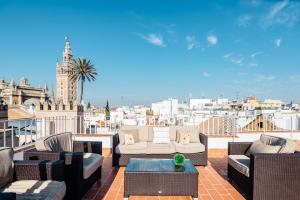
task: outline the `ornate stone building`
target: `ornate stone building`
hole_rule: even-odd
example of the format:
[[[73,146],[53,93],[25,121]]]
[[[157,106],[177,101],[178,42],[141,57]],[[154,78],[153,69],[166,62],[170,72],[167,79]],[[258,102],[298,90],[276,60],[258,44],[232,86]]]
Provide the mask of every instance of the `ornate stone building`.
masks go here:
[[[73,57],[69,40],[66,36],[66,42],[65,47],[63,53],[63,58],[62,63],[57,63],[56,68],[56,100],[60,102],[61,101],[65,104],[69,103],[70,102],[77,101],[77,94],[78,87],[76,82],[71,81],[68,75],[68,71],[70,70],[71,66],[72,59]]]
[[[53,98],[53,100],[45,101],[41,101],[39,105],[35,109],[35,117],[38,119],[37,124],[37,132],[43,135],[49,134],[53,134],[66,131],[76,133],[82,133],[84,128],[84,107],[77,102],[77,82],[72,82],[68,76],[68,72],[71,67],[72,57],[73,59],[70,43],[66,36],[66,42],[65,47],[63,53],[63,58],[62,63],[56,63],[56,98]]]
[[[0,95],[5,103],[9,105],[38,105],[40,101],[41,102],[44,102],[49,100],[51,95],[46,85],[44,88],[40,88],[34,87],[30,85],[27,78],[23,77],[19,80],[19,84],[17,84],[14,79],[13,81],[12,79],[10,83],[7,83],[4,79],[0,80]]]

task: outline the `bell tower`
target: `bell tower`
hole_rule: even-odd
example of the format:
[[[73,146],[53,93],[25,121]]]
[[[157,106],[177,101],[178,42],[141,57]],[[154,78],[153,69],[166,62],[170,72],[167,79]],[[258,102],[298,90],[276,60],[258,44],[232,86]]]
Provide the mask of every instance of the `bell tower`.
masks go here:
[[[77,103],[77,91],[78,89],[77,82],[71,81],[68,75],[69,70],[71,69],[71,65],[73,57],[69,39],[67,38],[69,37],[65,37],[65,41],[66,41],[64,50],[63,51],[63,59],[61,63],[57,63],[56,66],[56,99],[58,102],[62,102],[63,104],[67,104],[72,101],[76,101]]]

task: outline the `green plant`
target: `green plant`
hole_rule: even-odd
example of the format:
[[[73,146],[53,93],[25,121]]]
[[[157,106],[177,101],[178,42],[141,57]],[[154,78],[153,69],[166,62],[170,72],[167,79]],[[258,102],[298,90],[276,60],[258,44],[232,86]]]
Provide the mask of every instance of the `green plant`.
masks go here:
[[[183,166],[185,162],[185,156],[182,154],[178,153],[174,155],[173,160],[175,165],[178,166]]]
[[[73,59],[72,61],[70,70],[68,71],[68,75],[71,81],[75,82],[80,80],[81,84],[80,103],[82,103],[83,97],[83,91],[84,83],[87,79],[90,83],[90,81],[95,81],[96,79],[97,74],[96,69],[92,63],[91,62],[91,61],[84,58],[80,58],[76,59]]]
[[[110,108],[108,100],[107,101],[105,109],[105,112],[106,120],[110,120]]]

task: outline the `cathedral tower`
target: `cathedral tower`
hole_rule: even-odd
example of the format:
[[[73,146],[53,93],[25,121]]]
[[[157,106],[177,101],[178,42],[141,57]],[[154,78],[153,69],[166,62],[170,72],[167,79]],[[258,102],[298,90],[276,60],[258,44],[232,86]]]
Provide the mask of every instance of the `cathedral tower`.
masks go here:
[[[76,82],[71,81],[69,77],[68,76],[68,71],[69,71],[71,67],[72,57],[73,59],[70,43],[68,37],[65,38],[66,42],[65,47],[63,53],[63,58],[62,63],[57,63],[56,66],[56,97],[58,102],[62,102],[65,104],[67,104],[72,101],[76,101],[77,103],[77,93],[78,87]]]

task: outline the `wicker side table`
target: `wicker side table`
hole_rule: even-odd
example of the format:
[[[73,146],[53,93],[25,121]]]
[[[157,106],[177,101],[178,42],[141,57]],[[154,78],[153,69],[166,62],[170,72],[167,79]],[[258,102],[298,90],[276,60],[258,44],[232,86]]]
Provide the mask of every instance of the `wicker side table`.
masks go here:
[[[195,199],[199,198],[198,197],[198,172],[190,160],[186,161],[184,168],[179,169],[175,167],[172,160],[168,159],[130,159],[130,160],[125,170],[124,177],[124,199],[128,199],[130,195],[151,196],[191,196]]]

